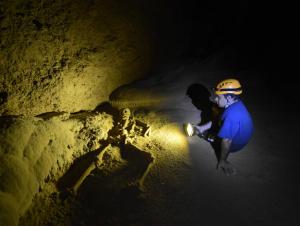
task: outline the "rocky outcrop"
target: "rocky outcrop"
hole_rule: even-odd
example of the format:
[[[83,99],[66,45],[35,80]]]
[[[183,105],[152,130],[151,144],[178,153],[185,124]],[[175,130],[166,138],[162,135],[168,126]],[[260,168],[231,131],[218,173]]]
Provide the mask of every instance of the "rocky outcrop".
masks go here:
[[[107,100],[110,93],[119,86],[130,82],[138,78],[145,73],[149,64],[151,44],[149,35],[143,25],[143,17],[133,4],[114,1],[72,1],[34,1],[5,1],[0,3],[0,115],[36,115],[46,112],[58,111],[75,112],[81,110],[92,110],[100,103]]]
[[[0,219],[1,225],[18,225],[19,217],[23,215],[30,206],[34,196],[57,181],[70,166],[75,159],[88,152],[94,150],[93,142],[97,139],[97,141],[102,140],[107,138],[108,131],[113,127],[113,120],[110,115],[103,113],[89,113],[84,115],[76,114],[71,116],[68,114],[49,114],[36,117],[0,117],[0,178],[1,182],[0,189]],[[50,193],[57,191],[53,187]]]

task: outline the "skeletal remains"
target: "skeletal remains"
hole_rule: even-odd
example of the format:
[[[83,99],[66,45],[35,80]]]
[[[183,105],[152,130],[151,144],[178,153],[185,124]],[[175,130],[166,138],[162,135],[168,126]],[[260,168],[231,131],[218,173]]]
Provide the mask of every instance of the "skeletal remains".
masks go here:
[[[116,125],[109,131],[109,135],[107,139],[102,142],[100,148],[97,149],[88,153],[81,163],[77,163],[78,166],[71,166],[69,171],[65,174],[73,174],[72,176],[73,178],[63,182],[61,181],[65,179],[59,180],[58,186],[59,190],[66,190],[74,194],[77,194],[78,190],[82,184],[85,179],[90,175],[92,171],[101,165],[102,161],[103,154],[108,151],[110,146],[117,146],[121,148],[133,148],[140,151],[146,153],[133,144],[133,140],[138,137],[136,136],[148,137],[150,136],[151,128],[150,126],[143,122],[134,118],[129,108],[125,108],[120,110],[119,116]],[[148,153],[150,157],[149,164],[144,171],[143,174],[139,180],[141,186],[144,179],[153,160],[152,156]]]

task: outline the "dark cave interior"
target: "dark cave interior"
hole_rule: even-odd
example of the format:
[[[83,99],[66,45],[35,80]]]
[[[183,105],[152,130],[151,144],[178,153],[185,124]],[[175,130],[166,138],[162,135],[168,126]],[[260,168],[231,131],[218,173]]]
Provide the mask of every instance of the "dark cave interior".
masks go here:
[[[297,77],[299,45],[298,24],[298,14],[296,4],[285,2],[255,2],[248,0],[217,1],[189,0],[131,0],[127,2],[116,0],[65,1],[61,0],[13,0],[11,4],[5,0],[0,1],[0,181],[0,225],[41,225],[252,225],[299,225],[296,206],[299,195],[297,181],[299,146],[296,142],[299,108],[297,108]],[[254,139],[245,153],[233,158],[233,163],[239,167],[241,173],[234,177],[225,177],[216,173],[214,155],[201,149],[209,149],[206,143],[183,137],[179,128],[192,114],[201,110],[204,122],[206,113],[201,107],[210,108],[211,103],[206,101],[209,94],[204,86],[213,84],[227,75],[240,77],[246,90],[245,99],[253,115],[256,129]],[[140,108],[135,109],[134,114],[142,126],[150,124],[154,128],[150,138],[140,136],[133,145],[122,146],[110,133],[119,118],[117,108],[135,108],[140,103]],[[83,163],[89,166],[101,157],[101,166],[93,165],[80,183],[79,196],[71,196],[68,190],[62,191],[56,187],[60,182],[64,186],[70,179],[80,180],[80,173],[72,173],[72,167],[81,172]],[[189,101],[180,99],[182,95],[203,97]]]
[[[157,18],[157,28],[155,32],[157,36],[157,46],[156,50],[158,65],[163,64],[175,57],[180,59],[193,58],[204,60],[219,51],[227,47],[230,51],[223,63],[228,67],[259,70],[266,73],[258,79],[262,79],[266,86],[266,90],[274,91],[274,87],[280,87],[281,92],[273,92],[281,100],[290,104],[295,101],[296,93],[296,89],[294,81],[290,83],[289,79],[293,80],[298,76],[294,75],[297,68],[297,54],[299,50],[298,35],[296,30],[298,18],[295,5],[291,3],[271,2],[232,1],[227,2],[215,1],[197,1],[193,0],[179,1],[164,1],[164,10],[169,11],[172,18]],[[177,33],[168,32],[168,26],[174,26],[179,28]],[[183,49],[178,55],[175,49],[178,47]],[[253,75],[254,82],[257,78]],[[168,44],[172,45],[171,50]]]

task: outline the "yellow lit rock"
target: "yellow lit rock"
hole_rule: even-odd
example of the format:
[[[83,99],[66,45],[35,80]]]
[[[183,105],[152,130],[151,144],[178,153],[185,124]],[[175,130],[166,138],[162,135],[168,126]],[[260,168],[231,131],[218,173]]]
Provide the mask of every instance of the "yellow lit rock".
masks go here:
[[[7,98],[0,101],[0,115],[17,115],[21,114],[31,116],[46,112],[59,111],[74,112],[82,110],[92,110],[101,103],[108,100],[109,94],[118,87],[134,80],[146,73],[151,57],[151,41],[143,23],[144,18],[136,8],[125,3],[113,1],[95,1],[91,2],[67,0],[68,1],[31,1],[29,5],[24,1],[17,1],[3,2],[1,6],[5,10],[1,16],[0,26],[1,30],[0,71],[0,93],[7,94]]]

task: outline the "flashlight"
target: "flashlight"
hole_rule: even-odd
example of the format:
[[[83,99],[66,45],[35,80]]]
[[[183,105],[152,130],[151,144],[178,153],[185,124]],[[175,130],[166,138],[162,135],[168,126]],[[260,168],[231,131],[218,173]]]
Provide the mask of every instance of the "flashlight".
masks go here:
[[[193,136],[194,134],[194,127],[189,123],[185,123],[184,125],[183,123],[183,128],[185,133],[186,133],[187,136]]]
[[[214,142],[215,138],[213,134],[209,134],[206,132],[201,133],[196,131],[195,131],[197,127],[198,126],[193,125],[190,123],[185,123],[184,125],[183,123],[183,128],[186,135],[190,137],[191,136],[198,135],[199,137],[204,139],[209,142]]]

